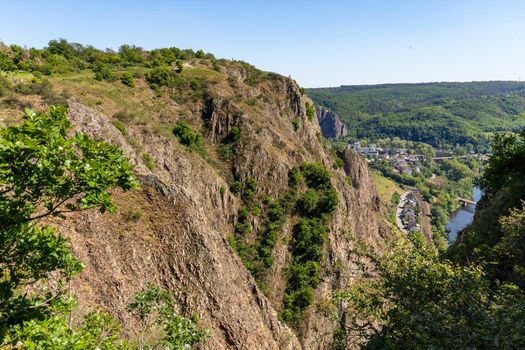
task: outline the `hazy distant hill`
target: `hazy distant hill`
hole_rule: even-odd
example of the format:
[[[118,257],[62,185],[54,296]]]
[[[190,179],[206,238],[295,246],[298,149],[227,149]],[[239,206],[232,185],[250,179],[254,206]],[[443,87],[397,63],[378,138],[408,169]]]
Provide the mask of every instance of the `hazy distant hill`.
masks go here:
[[[308,89],[307,93],[318,104],[336,112],[348,126],[350,136],[361,138],[377,138],[397,136],[406,139],[426,142],[436,145],[441,143],[485,145],[488,138],[486,133],[498,131],[519,130],[525,126],[525,82],[503,81],[491,81],[489,82],[445,83],[394,84],[344,86],[333,88],[324,88]]]

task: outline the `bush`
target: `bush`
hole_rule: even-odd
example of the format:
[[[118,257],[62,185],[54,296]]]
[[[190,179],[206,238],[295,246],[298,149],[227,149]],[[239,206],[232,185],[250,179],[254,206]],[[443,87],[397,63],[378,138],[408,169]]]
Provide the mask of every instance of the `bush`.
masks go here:
[[[115,127],[116,128],[120,131],[123,136],[127,135],[127,130],[125,124],[118,120],[115,120],[111,122]]]
[[[206,152],[203,139],[201,135],[193,131],[189,124],[185,120],[177,123],[173,131],[173,132],[178,138],[181,143],[189,148],[194,151],[198,152],[199,154],[204,155]]]
[[[102,62],[98,61],[96,61],[93,65],[92,70],[95,74],[95,79],[100,81],[104,80],[108,80],[111,76],[111,70],[108,65]]]
[[[217,150],[218,152],[219,158],[226,161],[230,161],[232,159],[233,155],[233,151],[231,145],[226,145],[223,144],[219,145]]]
[[[288,175],[289,179],[289,185],[290,187],[294,187],[298,186],[303,183],[304,179],[302,175],[301,171],[299,167],[295,167],[290,170]]]
[[[400,194],[398,192],[394,192],[391,197],[391,203],[396,206],[399,204],[400,200]],[[434,210],[434,207],[433,208]]]
[[[176,71],[177,73],[181,73],[183,70],[183,66],[182,61],[178,60],[176,62]]]
[[[154,158],[148,153],[144,153],[142,158],[145,165],[149,170],[154,170],[156,167]]]
[[[306,105],[306,114],[308,118],[309,121],[313,121],[314,116],[315,114],[315,110],[312,104],[311,104],[307,102]]]
[[[134,87],[135,85],[135,83],[133,75],[131,72],[124,72],[121,77],[120,79],[121,83],[125,85],[130,87]]]
[[[322,191],[321,194],[319,204],[317,210],[319,214],[328,214],[334,211],[338,204],[338,198],[336,190],[333,187]]]
[[[201,58],[199,59],[205,58],[206,55],[204,51],[203,50],[199,50],[195,52],[195,57],[197,58]]]
[[[284,217],[286,213],[283,207],[278,203],[275,203],[270,206],[270,208],[268,212],[268,217],[271,222],[280,222]]]
[[[330,177],[331,178],[330,172],[320,163],[302,163],[300,166],[300,170],[306,181],[307,186],[312,188],[319,189],[324,189],[331,187]]]
[[[146,80],[149,84],[152,89],[155,90],[159,89],[161,87],[172,87],[175,81],[173,74],[169,67],[164,65],[153,69],[147,75]]]
[[[292,124],[295,132],[296,131],[300,128],[301,125],[300,120],[299,118],[295,118],[292,120]]]
[[[315,213],[320,200],[318,193],[316,191],[312,189],[308,189],[298,201],[297,203],[299,211],[301,211],[305,216],[311,215]]]
[[[341,158],[337,157],[335,159],[335,164],[336,168],[343,168],[344,166],[344,162]]]
[[[253,178],[249,178],[246,182],[244,188],[243,194],[243,198],[247,201],[251,201],[254,197],[257,186],[257,181]]]
[[[231,192],[235,195],[241,194],[240,193],[242,188],[242,184],[238,181],[234,181],[231,186],[230,189]]]
[[[240,137],[241,132],[239,127],[233,126],[230,131],[228,135],[227,140],[229,142],[233,142],[237,141]]]

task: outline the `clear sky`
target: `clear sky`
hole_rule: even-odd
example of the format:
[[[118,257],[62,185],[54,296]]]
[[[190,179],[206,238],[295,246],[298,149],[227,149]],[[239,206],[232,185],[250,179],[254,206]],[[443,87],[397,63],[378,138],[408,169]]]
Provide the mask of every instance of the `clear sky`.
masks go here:
[[[0,0],[0,41],[44,48],[50,39],[62,38],[102,48],[116,48],[124,43],[135,44],[148,49],[173,46],[184,48],[203,49],[223,58],[242,59],[260,68],[291,76],[305,87],[337,86],[343,84],[362,84],[400,82],[496,80],[525,80],[525,0],[363,0],[359,1],[345,0],[214,0],[151,0],[147,1],[127,0],[84,1],[60,0]]]

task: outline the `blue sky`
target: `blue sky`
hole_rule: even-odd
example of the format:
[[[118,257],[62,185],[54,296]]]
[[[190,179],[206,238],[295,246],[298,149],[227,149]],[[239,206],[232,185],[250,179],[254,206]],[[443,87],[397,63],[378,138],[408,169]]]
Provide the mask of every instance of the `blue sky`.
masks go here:
[[[147,1],[95,0],[87,1],[29,0],[21,1],[1,0],[0,41],[43,48],[50,39],[62,38],[102,48],[116,48],[123,43],[135,44],[148,49],[171,46],[200,49],[214,53],[217,57],[242,59],[260,68],[291,76],[305,87],[337,86],[343,84],[363,84],[399,82],[498,80],[525,80],[525,0],[363,0],[359,1],[327,0],[322,1],[296,0],[242,0]]]

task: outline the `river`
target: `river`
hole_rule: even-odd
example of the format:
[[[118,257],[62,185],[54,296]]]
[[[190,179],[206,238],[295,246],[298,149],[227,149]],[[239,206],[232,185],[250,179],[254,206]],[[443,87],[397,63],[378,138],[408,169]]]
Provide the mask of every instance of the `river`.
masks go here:
[[[448,239],[451,244],[455,242],[457,238],[458,233],[468,226],[472,222],[475,212],[477,206],[470,204],[466,207],[462,207],[455,212],[451,215],[450,220],[446,227],[448,234]],[[473,201],[478,202],[482,196],[482,192],[479,187],[473,187]]]

